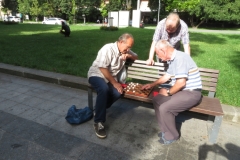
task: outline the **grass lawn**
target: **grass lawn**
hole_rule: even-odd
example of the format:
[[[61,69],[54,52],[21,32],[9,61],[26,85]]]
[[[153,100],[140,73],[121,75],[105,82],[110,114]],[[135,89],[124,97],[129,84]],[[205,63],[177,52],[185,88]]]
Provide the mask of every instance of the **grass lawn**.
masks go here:
[[[120,35],[126,32],[133,34],[135,39],[135,43],[132,49],[135,52],[139,54],[139,59],[143,60],[147,60],[154,30],[155,29],[127,28],[121,28],[117,31],[103,31],[99,29],[99,26],[81,25],[70,25],[71,31],[70,38],[66,38],[58,32],[62,26],[35,24],[23,24],[7,25],[0,23],[1,36],[0,41],[0,62],[4,63],[50,71],[80,76],[83,77],[87,77],[87,71],[95,58],[99,49],[106,43],[115,42]],[[191,47],[191,55],[199,67],[216,69],[220,70],[220,76],[216,95],[221,101],[221,103],[240,107],[240,88],[240,64],[239,60],[240,58],[239,35],[220,34],[200,33],[190,33]]]

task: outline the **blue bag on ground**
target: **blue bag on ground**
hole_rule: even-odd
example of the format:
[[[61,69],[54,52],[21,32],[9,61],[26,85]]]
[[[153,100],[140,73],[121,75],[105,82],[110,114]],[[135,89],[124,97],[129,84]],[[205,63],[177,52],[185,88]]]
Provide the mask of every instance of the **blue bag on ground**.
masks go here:
[[[69,109],[66,117],[64,118],[66,119],[68,123],[73,124],[80,124],[89,120],[92,119],[93,115],[93,111],[88,107],[86,107],[82,109],[76,109],[76,106],[74,105],[72,105]]]

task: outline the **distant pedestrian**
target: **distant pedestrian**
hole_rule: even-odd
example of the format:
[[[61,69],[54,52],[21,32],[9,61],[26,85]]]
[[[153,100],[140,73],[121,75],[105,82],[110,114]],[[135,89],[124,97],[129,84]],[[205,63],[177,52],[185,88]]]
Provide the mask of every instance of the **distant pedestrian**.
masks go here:
[[[62,27],[60,31],[60,33],[64,34],[66,36],[64,37],[69,37],[70,35],[70,31],[71,33],[69,26],[64,22],[62,22]]]

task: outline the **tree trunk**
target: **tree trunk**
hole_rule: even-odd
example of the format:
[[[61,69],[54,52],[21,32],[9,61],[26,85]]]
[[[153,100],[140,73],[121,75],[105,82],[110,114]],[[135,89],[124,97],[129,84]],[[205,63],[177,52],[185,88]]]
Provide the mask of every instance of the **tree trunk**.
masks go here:
[[[193,19],[193,15],[192,17],[191,15],[190,20],[191,27],[196,29],[206,20],[204,19],[203,18],[200,22],[200,24],[199,22],[196,26],[193,21],[195,21]]]

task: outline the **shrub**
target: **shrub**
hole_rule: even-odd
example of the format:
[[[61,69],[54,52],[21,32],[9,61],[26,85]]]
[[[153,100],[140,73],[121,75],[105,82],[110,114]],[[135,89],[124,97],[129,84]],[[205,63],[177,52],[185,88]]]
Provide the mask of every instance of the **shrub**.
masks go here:
[[[107,27],[109,26],[102,26],[101,25],[100,30],[111,31],[117,31],[118,29],[118,27],[113,26]]]

